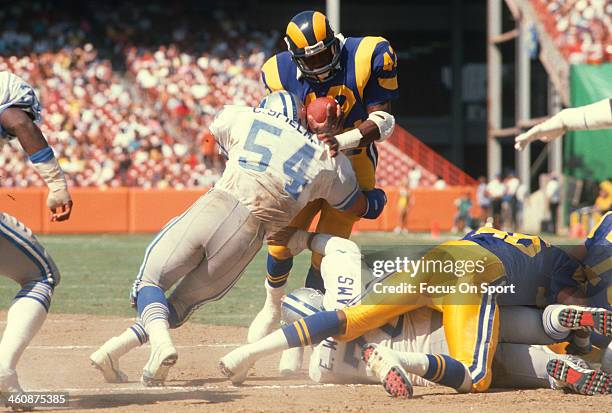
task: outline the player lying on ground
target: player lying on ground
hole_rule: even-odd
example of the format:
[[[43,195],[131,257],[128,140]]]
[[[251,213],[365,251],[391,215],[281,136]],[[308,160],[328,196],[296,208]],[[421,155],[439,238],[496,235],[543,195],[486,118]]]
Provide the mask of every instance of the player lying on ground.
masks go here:
[[[252,363],[263,355],[293,347],[312,345],[328,337],[334,337],[341,341],[351,341],[401,315],[424,306],[428,306],[442,313],[445,332],[450,357],[446,359],[431,357],[421,358],[418,365],[426,371],[442,373],[438,381],[463,391],[486,391],[492,380],[491,367],[499,336],[499,306],[536,305],[542,299],[555,303],[559,293],[568,287],[575,288],[579,285],[571,277],[580,266],[564,252],[536,236],[508,233],[488,228],[482,228],[466,235],[463,240],[446,242],[428,252],[423,262],[480,262],[481,267],[474,266],[461,277],[433,270],[427,264],[411,276],[402,272],[396,272],[370,285],[375,294],[369,293],[361,304],[336,311],[327,311],[315,314],[280,330],[251,345],[244,346],[228,354],[221,361],[223,371],[235,381],[240,381]],[[461,283],[492,286],[496,289],[458,294],[451,291],[442,294],[420,293],[406,293],[405,285],[457,287]],[[594,319],[591,327],[608,336],[611,324],[605,321],[612,313],[585,309],[580,311],[592,313]],[[607,383],[608,377],[597,372],[598,386]],[[378,293],[398,288],[402,293]],[[401,392],[408,394],[405,387]],[[398,380],[392,380],[399,386]]]
[[[446,342],[440,313],[429,308],[421,308],[402,315],[383,326],[372,330],[355,340],[344,343],[328,338],[314,347],[309,364],[310,379],[320,383],[350,384],[367,383],[379,383],[380,379],[367,371],[367,363],[362,360],[362,348],[369,344],[377,346],[376,350],[384,354],[387,359],[395,360],[398,367],[404,370],[407,390],[411,393],[411,386],[430,386],[434,383],[423,378],[428,372],[413,362],[430,354],[439,357],[448,357],[448,346]],[[545,346],[506,342],[514,335],[513,330],[517,328],[531,328],[531,335],[541,343],[552,344],[553,340],[547,337],[540,322],[542,311],[534,308],[509,306],[500,308],[500,341],[493,360],[493,386],[499,388],[561,388],[580,393],[585,387],[562,383],[549,376],[546,365],[556,359],[588,370],[588,363],[575,356],[555,353]],[[282,324],[288,325],[304,317],[323,310],[323,295],[316,290],[301,288],[289,294],[283,299]],[[328,287],[327,291],[340,288],[347,292],[346,286],[354,280],[351,273],[337,268],[334,274],[325,273],[325,256],[322,263],[322,275]],[[297,347],[284,351],[283,355],[290,352],[295,353],[303,348]],[[537,323],[526,324],[526,319]],[[411,372],[420,369],[416,375]],[[332,284],[341,279],[342,283]]]
[[[168,330],[181,326],[200,305],[220,299],[235,283],[261,247],[264,239],[274,244],[274,233],[287,225],[306,203],[319,198],[326,200],[337,209],[348,211],[372,220],[379,215],[386,201],[383,190],[361,192],[348,159],[342,154],[332,158],[328,147],[304,128],[304,109],[297,99],[287,92],[276,92],[263,99],[260,108],[226,106],[217,116],[210,128],[221,150],[228,158],[224,173],[215,186],[181,215],[170,221],[149,245],[132,290],[132,299],[138,311],[139,321],[120,336],[112,338],[90,357],[94,365],[101,370],[107,381],[124,381],[126,377],[118,370],[118,360],[121,355],[150,339],[151,355],[143,370],[142,381],[145,385],[159,385],[163,383],[171,366],[175,364],[178,356]],[[168,299],[164,293],[177,284]]]
[[[588,130],[592,130],[612,128],[612,99],[608,98],[592,104],[580,107],[564,109],[549,119],[533,127],[526,132],[520,135],[515,138],[515,149],[522,150],[531,142],[538,139],[544,142],[550,142],[560,137],[565,133],[569,131]]]
[[[5,213],[0,213],[0,274],[20,283],[21,289],[15,297],[7,315],[7,323],[0,342],[0,394],[6,398],[10,393],[14,394],[23,392],[17,378],[16,369],[17,364],[26,347],[41,327],[47,315],[54,289],[60,281],[59,271],[50,256],[29,229],[15,218]],[[0,147],[8,140],[17,138],[35,168],[48,185],[47,205],[52,213],[51,221],[63,221],[69,218],[72,207],[72,202],[63,173],[55,158],[52,150],[35,122],[40,121],[40,104],[32,87],[16,75],[4,71],[0,73]],[[12,404],[12,408],[29,409],[27,405]]]
[[[310,118],[309,125],[314,132],[327,137],[338,135],[337,149],[343,150],[351,162],[361,189],[366,191],[374,189],[376,182],[375,175],[378,159],[377,142],[386,140],[393,131],[393,118],[391,114],[391,102],[399,96],[397,57],[389,42],[379,36],[347,37],[334,33],[325,14],[310,10],[297,13],[287,25],[285,39],[288,50],[276,54],[266,61],[261,70],[262,81],[268,93],[284,90],[294,94],[307,105],[318,97],[327,96],[339,102],[336,112],[329,106],[326,120],[322,123]],[[253,342],[279,327],[280,302],[293,262],[292,256],[287,249],[281,246],[270,246],[267,264],[266,298],[263,308],[256,316],[249,329],[248,341]],[[323,200],[315,200],[304,207],[291,223],[293,227],[308,229],[315,216],[320,213],[316,231],[346,238],[350,236],[354,224],[360,217],[349,212],[336,210]],[[320,290],[324,288],[320,274],[321,256],[313,252],[305,285]]]

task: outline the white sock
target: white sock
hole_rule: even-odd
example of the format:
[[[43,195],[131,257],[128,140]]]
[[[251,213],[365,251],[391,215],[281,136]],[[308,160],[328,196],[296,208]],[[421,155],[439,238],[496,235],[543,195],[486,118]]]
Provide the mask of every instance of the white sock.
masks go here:
[[[566,305],[550,305],[545,308],[542,316],[543,326],[545,331],[549,337],[556,341],[560,341],[568,337],[570,330],[569,328],[563,326],[559,321],[559,313],[564,309],[568,307]]]
[[[157,319],[147,323],[145,327],[146,331],[149,336],[152,347],[164,343],[173,343],[169,331],[169,324],[167,320],[161,319]]]
[[[270,309],[278,311],[281,306],[281,302],[282,298],[285,294],[285,286],[275,288],[270,286],[267,280],[265,281],[266,295],[266,299],[263,307],[267,307]]]
[[[403,352],[399,354],[400,356],[402,366],[406,371],[421,377],[426,373],[429,367],[429,361],[427,355],[423,353]]]
[[[118,359],[133,349],[138,347],[142,345],[140,341],[134,332],[128,327],[121,335],[110,338],[106,343],[102,346],[105,351],[109,353],[114,357]]]
[[[15,370],[19,359],[25,349],[36,334],[40,329],[46,318],[47,312],[45,308],[37,301],[30,298],[24,297],[16,300],[9,309],[7,317],[7,324],[0,342],[0,366],[10,369]]]
[[[283,351],[289,348],[288,342],[282,329],[277,330],[254,343],[244,346],[244,350],[257,358]]]

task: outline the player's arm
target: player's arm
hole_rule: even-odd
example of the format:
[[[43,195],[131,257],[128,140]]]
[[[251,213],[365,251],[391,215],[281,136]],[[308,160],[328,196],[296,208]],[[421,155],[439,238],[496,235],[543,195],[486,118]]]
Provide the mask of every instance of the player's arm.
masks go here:
[[[324,141],[330,148],[330,152],[332,156],[336,156],[339,150],[343,150],[362,146],[366,146],[374,142],[381,142],[387,139],[393,132],[395,125],[395,120],[394,116],[387,112],[379,110],[370,113],[367,120],[363,122],[357,127],[353,129],[335,136],[327,134],[318,134],[318,139]]]
[[[67,189],[67,184],[62,170],[42,133],[25,111],[15,107],[11,107],[0,113],[0,127],[11,135],[16,136],[24,150],[35,168],[48,185],[49,191],[47,199],[47,205],[52,213],[52,221],[63,221],[69,219],[72,208],[72,201]]]
[[[612,99],[608,98],[592,104],[576,108],[568,108],[561,111],[549,119],[533,127],[526,132],[520,135],[515,138],[515,149],[522,150],[531,142],[538,139],[545,142],[549,142],[558,138],[568,131],[589,130],[612,128]]]

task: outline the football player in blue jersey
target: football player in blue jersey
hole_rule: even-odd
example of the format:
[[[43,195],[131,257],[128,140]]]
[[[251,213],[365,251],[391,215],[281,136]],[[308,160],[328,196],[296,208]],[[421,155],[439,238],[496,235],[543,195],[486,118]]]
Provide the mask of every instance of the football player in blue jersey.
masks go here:
[[[287,26],[285,39],[288,49],[271,57],[262,67],[262,81],[268,93],[280,90],[286,90],[296,95],[307,105],[318,97],[327,96],[338,101],[338,110],[334,114],[330,104],[326,121],[319,123],[309,117],[309,128],[319,134],[319,139],[330,140],[349,157],[362,190],[369,191],[375,188],[375,172],[378,156],[375,142],[385,140],[393,131],[394,119],[390,112],[390,102],[398,97],[397,56],[388,41],[381,37],[347,37],[334,33],[325,15],[317,11],[304,11],[293,17]],[[292,256],[288,248],[271,246],[269,250],[267,269],[266,289],[267,293],[265,305],[249,327],[248,341],[252,342],[264,336],[277,327],[280,319],[280,302],[289,273],[292,267]],[[290,225],[307,230],[315,216],[320,212],[317,232],[349,238],[354,223],[360,218],[352,214],[336,212],[324,200],[317,200],[307,205]],[[306,280],[306,286],[324,291],[320,270],[321,256],[313,252],[311,265]]]
[[[505,232],[485,227],[467,234],[462,240],[445,242],[429,251],[423,258],[418,270],[393,272],[370,286],[358,305],[335,311],[320,312],[285,327],[253,344],[246,345],[230,353],[221,360],[222,372],[234,380],[245,377],[245,370],[264,353],[313,344],[331,336],[342,342],[350,341],[402,314],[426,306],[442,313],[443,322],[449,355],[411,354],[399,364],[397,357],[390,353],[384,354],[372,348],[365,354],[369,365],[381,380],[390,394],[398,396],[409,396],[409,384],[404,373],[407,371],[461,391],[486,391],[490,386],[492,375],[492,361],[496,350],[500,328],[499,306],[543,306],[557,301],[564,291],[580,287],[574,275],[580,272],[580,264],[561,249],[550,245],[537,236]],[[587,369],[583,366],[571,365],[579,382],[573,383],[575,391],[583,394],[612,393],[612,376],[600,370]],[[612,316],[612,312],[603,312],[598,309],[583,308],[576,310],[582,318],[604,319]],[[608,337],[612,334],[611,324],[604,322],[590,323],[592,330]],[[565,378],[568,364],[563,363],[561,368],[551,374],[555,378]],[[574,323],[566,326],[571,330],[584,328]]]

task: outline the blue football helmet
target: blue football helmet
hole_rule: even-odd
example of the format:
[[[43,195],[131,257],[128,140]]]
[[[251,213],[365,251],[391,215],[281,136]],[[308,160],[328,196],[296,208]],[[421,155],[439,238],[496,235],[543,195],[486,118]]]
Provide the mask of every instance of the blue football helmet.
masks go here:
[[[280,113],[289,118],[294,120],[306,128],[306,112],[303,104],[299,98],[293,94],[286,91],[276,91],[264,97],[259,103],[259,107],[273,110]]]

